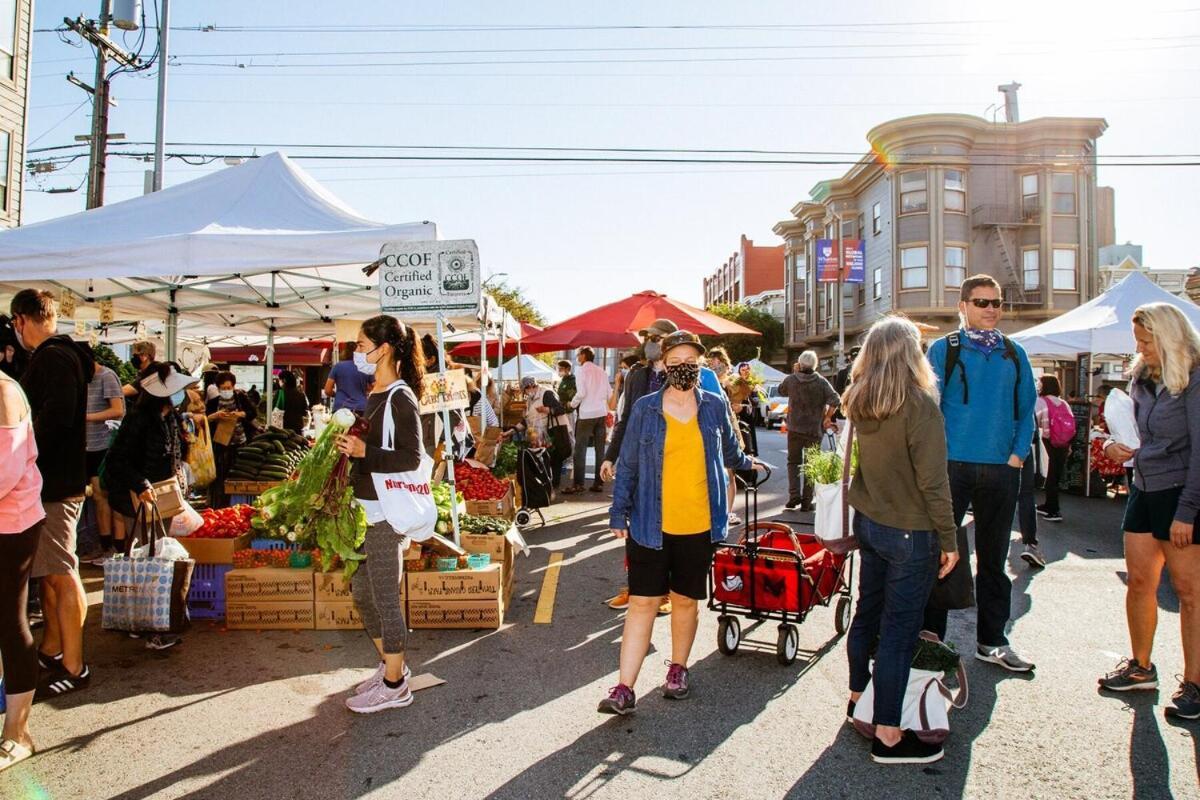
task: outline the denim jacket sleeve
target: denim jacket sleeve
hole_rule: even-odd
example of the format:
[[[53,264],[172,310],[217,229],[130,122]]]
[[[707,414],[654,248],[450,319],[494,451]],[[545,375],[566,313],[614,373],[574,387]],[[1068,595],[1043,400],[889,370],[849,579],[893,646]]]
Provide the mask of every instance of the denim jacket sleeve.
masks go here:
[[[723,451],[723,461],[726,468],[745,471],[752,468],[753,462],[745,455],[740,446],[733,430],[729,415],[722,412],[719,416],[720,422],[720,434]]]
[[[629,414],[619,455],[613,491],[613,500],[610,509],[610,529],[628,529],[630,516],[638,477],[640,440],[646,414],[646,403],[634,404]]]
[[[1200,369],[1194,369],[1190,377],[1189,384],[1185,391],[1188,434],[1190,446],[1190,455],[1184,487],[1180,496],[1174,520],[1193,524],[1200,510]]]

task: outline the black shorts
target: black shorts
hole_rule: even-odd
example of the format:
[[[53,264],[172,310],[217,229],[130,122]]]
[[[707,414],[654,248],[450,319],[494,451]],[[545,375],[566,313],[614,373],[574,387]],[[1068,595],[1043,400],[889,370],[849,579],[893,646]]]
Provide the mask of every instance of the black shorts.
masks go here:
[[[663,548],[658,550],[639,545],[630,537],[626,539],[626,552],[630,595],[646,597],[662,597],[671,592],[698,600],[706,600],[708,577],[714,550],[710,531],[698,534],[685,535],[663,534]]]
[[[1175,516],[1183,487],[1177,487],[1156,491],[1144,491],[1131,484],[1122,526],[1123,531],[1134,533],[1151,533],[1156,540],[1170,541],[1170,528]],[[1197,528],[1193,527],[1192,542],[1197,545]],[[1193,520],[1194,527],[1200,521]]]
[[[98,451],[86,451],[86,461],[87,477],[90,479],[98,476],[99,467],[107,453],[107,449]]]

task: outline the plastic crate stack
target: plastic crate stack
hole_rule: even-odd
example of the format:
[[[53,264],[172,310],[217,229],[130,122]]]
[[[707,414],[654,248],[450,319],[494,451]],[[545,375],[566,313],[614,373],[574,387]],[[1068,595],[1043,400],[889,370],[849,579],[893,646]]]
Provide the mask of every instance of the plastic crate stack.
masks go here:
[[[196,564],[192,576],[187,601],[189,616],[193,619],[224,619],[226,607],[225,584],[225,575],[234,567],[224,564]]]
[[[251,539],[250,547],[254,550],[279,550],[298,551],[301,547],[296,543],[290,543],[283,540],[263,538]]]

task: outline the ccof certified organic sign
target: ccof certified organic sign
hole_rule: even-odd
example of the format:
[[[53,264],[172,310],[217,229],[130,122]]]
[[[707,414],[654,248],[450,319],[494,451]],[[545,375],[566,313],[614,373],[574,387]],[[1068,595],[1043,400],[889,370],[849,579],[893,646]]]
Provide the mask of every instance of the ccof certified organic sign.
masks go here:
[[[474,313],[478,309],[480,294],[480,273],[478,251],[474,240],[449,240],[388,243],[382,247],[380,255],[379,286],[382,311],[402,313],[406,318],[432,317],[439,313]]]
[[[439,373],[427,373],[424,377],[424,391],[419,403],[420,414],[425,414],[450,410],[465,409],[469,407],[469,395],[465,372],[462,368]]]

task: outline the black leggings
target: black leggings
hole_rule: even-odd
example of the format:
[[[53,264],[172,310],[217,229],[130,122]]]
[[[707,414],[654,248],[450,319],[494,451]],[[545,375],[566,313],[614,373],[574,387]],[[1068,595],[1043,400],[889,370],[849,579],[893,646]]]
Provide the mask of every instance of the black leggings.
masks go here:
[[[0,534],[0,657],[3,663],[6,694],[18,694],[34,690],[37,684],[38,664],[34,640],[29,627],[26,611],[29,581],[38,541],[38,530],[36,525],[19,534]]]

